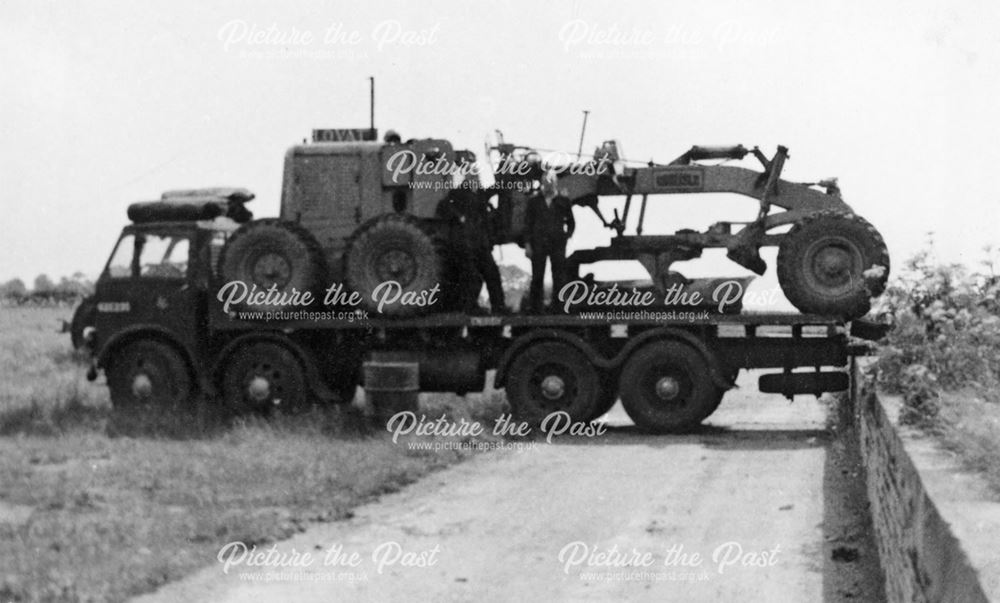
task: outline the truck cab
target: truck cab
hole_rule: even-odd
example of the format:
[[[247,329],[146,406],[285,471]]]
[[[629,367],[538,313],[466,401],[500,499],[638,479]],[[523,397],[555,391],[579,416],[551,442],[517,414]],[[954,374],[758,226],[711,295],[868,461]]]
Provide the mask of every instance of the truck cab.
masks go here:
[[[106,265],[95,286],[95,348],[101,350],[130,332],[145,330],[157,331],[192,350],[196,348],[197,337],[195,332],[203,320],[191,320],[192,316],[201,316],[205,309],[204,301],[211,275],[211,249],[213,240],[224,241],[225,233],[190,222],[166,222],[128,225],[123,230]]]
[[[156,386],[177,389],[174,369],[181,365],[190,376],[198,374],[193,368],[201,365],[212,351],[205,349],[204,331],[207,326],[208,298],[216,261],[227,238],[240,225],[227,214],[243,217],[242,202],[233,203],[212,188],[213,192],[197,195],[189,191],[166,193],[160,201],[133,204],[128,210],[133,222],[124,227],[95,285],[93,331],[88,343],[94,355],[93,375],[99,367],[106,370],[110,386],[113,379],[128,379],[132,383],[111,388],[113,403],[122,391],[150,389]],[[185,397],[195,383],[180,383],[176,399]],[[229,211],[238,206],[242,211]]]

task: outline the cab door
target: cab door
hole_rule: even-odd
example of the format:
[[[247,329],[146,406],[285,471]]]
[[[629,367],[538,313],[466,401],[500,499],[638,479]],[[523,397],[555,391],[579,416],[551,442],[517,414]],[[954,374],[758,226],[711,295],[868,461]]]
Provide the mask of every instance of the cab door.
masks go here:
[[[192,266],[196,260],[193,229],[125,229],[96,287],[96,315],[95,324],[99,347],[109,340],[114,334],[137,327],[169,332],[173,337],[193,352],[197,349],[198,339],[199,293],[193,279]]]

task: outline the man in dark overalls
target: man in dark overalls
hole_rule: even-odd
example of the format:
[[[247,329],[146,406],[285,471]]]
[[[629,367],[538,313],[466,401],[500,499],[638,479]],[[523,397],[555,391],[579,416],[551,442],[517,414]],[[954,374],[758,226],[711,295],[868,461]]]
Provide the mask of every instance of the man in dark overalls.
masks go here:
[[[566,277],[566,244],[576,228],[570,200],[566,197],[558,194],[555,173],[548,173],[542,180],[540,193],[529,198],[525,218],[526,244],[526,253],[532,263],[532,276],[529,297],[529,312],[539,313],[544,310],[544,276],[547,259],[550,263],[553,285],[553,300],[565,283]]]
[[[492,313],[498,314],[507,312],[499,269],[492,254],[492,242],[489,228],[491,207],[488,201],[493,192],[480,188],[467,180],[463,185],[455,189],[438,209],[439,215],[450,221],[450,244],[457,252],[453,260],[459,267],[460,282],[454,284],[461,289],[461,305],[467,310],[474,310],[478,303],[478,297],[484,280],[486,285]],[[477,272],[482,279],[475,278]]]

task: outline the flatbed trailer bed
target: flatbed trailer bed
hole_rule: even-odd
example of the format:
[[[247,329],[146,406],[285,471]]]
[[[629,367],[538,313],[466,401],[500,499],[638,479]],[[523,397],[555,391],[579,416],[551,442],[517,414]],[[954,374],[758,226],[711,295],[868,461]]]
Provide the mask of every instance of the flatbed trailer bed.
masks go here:
[[[220,312],[214,314],[211,328],[224,331],[232,330],[271,328],[282,330],[317,329],[403,329],[469,327],[476,328],[508,327],[512,328],[577,327],[589,325],[682,326],[719,326],[742,325],[749,328],[775,326],[794,328],[807,326],[818,327],[844,328],[847,323],[835,317],[787,312],[761,312],[721,313],[699,310],[668,309],[662,310],[644,310],[650,314],[686,313],[700,315],[707,312],[708,318],[689,318],[657,319],[652,318],[606,319],[565,314],[518,314],[496,315],[467,314],[452,312],[413,317],[387,318],[359,318],[356,322],[344,319],[328,320],[240,320],[235,312],[228,316]],[[591,314],[623,312],[638,313],[643,309],[595,309]],[[296,310],[291,312],[319,314],[330,313],[329,310]]]
[[[463,392],[480,390],[486,370],[495,369],[494,387],[506,388],[513,362],[531,346],[546,342],[558,342],[579,351],[604,380],[615,380],[632,353],[645,344],[662,339],[677,340],[695,348],[707,359],[706,369],[720,388],[730,388],[739,369],[781,369],[781,373],[762,376],[761,389],[789,396],[847,388],[845,368],[850,355],[863,354],[868,348],[850,335],[851,324],[835,317],[785,312],[762,312],[720,313],[698,309],[596,309],[576,314],[525,314],[491,315],[448,313],[411,317],[362,318],[363,311],[343,311],[331,310],[301,311],[315,317],[286,320],[240,320],[238,312],[222,313],[219,306],[209,322],[215,338],[233,342],[271,332],[307,347],[322,347],[325,341],[335,341],[368,360],[412,361],[420,366],[422,390]],[[473,376],[451,368],[475,366]],[[303,358],[316,353],[303,350]],[[615,318],[626,314],[640,318]]]

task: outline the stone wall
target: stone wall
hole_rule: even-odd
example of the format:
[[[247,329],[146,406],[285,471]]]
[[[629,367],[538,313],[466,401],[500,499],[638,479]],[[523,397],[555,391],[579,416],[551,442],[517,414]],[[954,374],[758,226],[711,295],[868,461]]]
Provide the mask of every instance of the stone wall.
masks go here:
[[[925,490],[919,474],[871,384],[863,381],[856,366],[853,371],[855,387],[851,397],[860,442],[862,459],[866,469],[866,482],[879,554],[886,581],[886,594],[890,602],[935,603],[988,602],[977,576],[961,547]]]

